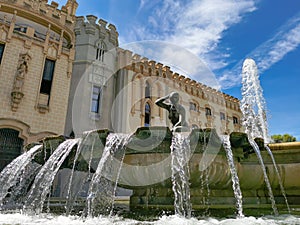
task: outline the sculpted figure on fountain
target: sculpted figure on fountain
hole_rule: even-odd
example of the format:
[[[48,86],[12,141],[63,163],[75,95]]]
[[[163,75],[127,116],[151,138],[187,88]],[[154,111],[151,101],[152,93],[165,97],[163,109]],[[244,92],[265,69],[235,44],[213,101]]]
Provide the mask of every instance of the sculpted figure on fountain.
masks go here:
[[[176,92],[171,92],[170,94],[164,97],[157,99],[155,103],[160,107],[164,108],[164,109],[168,110],[169,114],[168,118],[169,118],[173,126],[172,131],[175,132],[184,132],[189,131],[188,123],[186,121],[185,109],[184,108],[180,103],[179,105],[179,94]],[[164,101],[166,100],[169,99],[171,103],[165,103]]]

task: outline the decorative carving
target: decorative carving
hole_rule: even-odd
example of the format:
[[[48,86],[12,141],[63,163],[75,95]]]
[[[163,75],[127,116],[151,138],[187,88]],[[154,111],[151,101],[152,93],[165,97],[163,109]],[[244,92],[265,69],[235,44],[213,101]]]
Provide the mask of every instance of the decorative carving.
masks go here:
[[[20,103],[24,95],[23,90],[24,83],[26,74],[27,74],[28,70],[29,61],[31,60],[31,56],[27,53],[23,54],[20,54],[19,59],[18,67],[16,72],[15,81],[14,79],[13,89],[11,93],[11,110],[15,112],[18,108],[18,106]]]

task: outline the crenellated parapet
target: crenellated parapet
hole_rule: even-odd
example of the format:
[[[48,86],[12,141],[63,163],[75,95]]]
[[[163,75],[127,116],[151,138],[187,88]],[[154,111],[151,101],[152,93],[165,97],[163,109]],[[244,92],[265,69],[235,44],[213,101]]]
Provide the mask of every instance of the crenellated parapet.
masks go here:
[[[144,76],[154,76],[164,78],[166,78],[172,82],[173,82],[176,87],[185,92],[191,95],[226,107],[240,112],[239,105],[239,99],[224,93],[212,87],[208,86],[190,78],[172,71],[169,66],[167,66],[153,60],[150,60],[146,58],[134,53],[129,50],[118,48],[118,57],[119,59],[118,64],[118,68],[124,68],[141,74]]]
[[[30,12],[32,13],[31,18],[34,14],[39,17],[43,18],[43,20],[48,19],[52,21],[56,24],[58,24],[71,30],[73,29],[73,25],[75,17],[76,10],[78,6],[77,0],[68,0],[66,5],[62,6],[59,10],[59,4],[53,1],[49,5],[47,0],[0,0],[1,7],[1,11],[13,12],[16,10],[22,12],[26,11],[27,13]],[[38,20],[37,16],[35,20]]]
[[[98,19],[98,17],[93,15],[87,15],[86,17],[80,16],[76,17],[75,30],[74,28],[75,34],[76,36],[85,34],[92,35],[98,35],[100,39],[104,39],[108,36],[108,41],[114,45],[114,46],[118,46],[118,33],[116,28],[114,24],[110,24],[106,21],[102,19]]]
[[[68,69],[67,73],[70,77],[72,70],[72,64],[74,57],[74,41],[75,43],[74,27],[75,13],[78,6],[76,0],[68,0],[66,4],[59,9],[57,3],[53,1],[49,5],[47,0],[0,0],[0,42],[9,44],[13,38],[24,41],[23,42],[24,49],[31,50],[32,46],[38,46],[43,48],[43,53],[48,57],[54,60],[59,59],[63,55],[68,56]]]
[[[148,58],[135,54],[129,50],[121,49],[123,48],[118,48],[118,68],[125,68],[132,71],[143,74],[145,76],[155,76],[159,77],[172,79],[173,72],[171,71],[169,66],[166,66],[160,63],[153,60],[149,60]]]

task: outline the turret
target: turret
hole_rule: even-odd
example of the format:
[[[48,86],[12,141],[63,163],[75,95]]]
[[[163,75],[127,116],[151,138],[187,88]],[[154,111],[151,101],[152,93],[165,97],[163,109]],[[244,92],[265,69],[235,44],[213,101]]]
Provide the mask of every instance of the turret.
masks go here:
[[[68,0],[65,6],[65,8],[66,8],[69,15],[74,16],[75,16],[77,8],[78,8],[78,2],[77,4],[76,0]]]

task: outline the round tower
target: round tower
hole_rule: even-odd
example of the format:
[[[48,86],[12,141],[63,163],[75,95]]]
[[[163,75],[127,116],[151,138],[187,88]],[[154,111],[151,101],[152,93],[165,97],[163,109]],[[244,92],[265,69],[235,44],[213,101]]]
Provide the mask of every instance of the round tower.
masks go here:
[[[75,13],[78,5],[75,0],[68,0],[67,4],[59,8],[58,3],[52,1],[49,5],[47,0],[0,0],[0,100],[1,104],[0,109],[0,151],[5,157],[1,158],[0,169],[15,157],[22,152],[23,145],[40,140],[45,136],[57,134],[63,134],[64,130],[72,68],[75,51],[74,47],[75,37],[74,31]],[[5,154],[8,150],[11,154]]]

